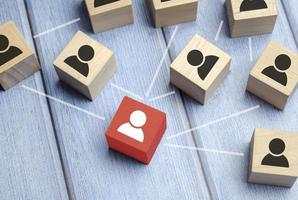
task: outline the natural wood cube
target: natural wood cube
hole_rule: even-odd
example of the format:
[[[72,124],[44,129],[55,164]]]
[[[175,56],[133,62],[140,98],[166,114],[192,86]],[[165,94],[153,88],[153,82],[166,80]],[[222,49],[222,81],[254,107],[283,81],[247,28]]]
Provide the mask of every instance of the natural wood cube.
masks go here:
[[[153,16],[155,27],[159,27],[171,25],[191,21],[195,21],[197,17],[197,14],[198,0],[182,0],[184,1],[178,0],[149,0],[149,4],[151,8],[152,18]]]
[[[172,84],[173,84],[192,97],[204,105],[214,91],[223,80],[229,70],[231,59],[229,55],[203,38],[197,35],[195,35],[192,39],[177,57],[173,62],[170,67],[170,80]]]
[[[230,31],[231,37],[236,37],[254,35],[270,33],[273,31],[278,13],[277,5],[276,0],[226,0],[226,5],[228,18],[230,27]]]
[[[69,43],[64,49],[54,62],[55,69],[60,79],[90,99],[94,100],[105,85],[112,77],[116,70],[116,64],[115,57],[112,51],[83,33],[78,31]]]
[[[96,33],[105,31],[114,28],[133,23],[133,18],[132,1],[130,0],[85,0],[85,2],[89,15],[93,30]]]
[[[293,93],[296,88],[298,81],[298,55],[275,41],[271,41],[251,71],[249,75],[247,86],[247,90],[252,93],[271,104],[277,108],[283,110],[289,98]]]
[[[16,26],[14,22],[10,21],[0,26],[0,85],[2,89],[6,90],[12,87],[21,81],[33,74],[40,69],[39,64],[33,52],[30,48],[26,42],[24,38]]]
[[[297,178],[298,174],[298,132],[288,132],[268,129],[264,129],[256,128],[254,132],[251,142],[250,149],[250,163],[249,170],[248,181],[252,183],[266,184],[289,187],[293,185]]]

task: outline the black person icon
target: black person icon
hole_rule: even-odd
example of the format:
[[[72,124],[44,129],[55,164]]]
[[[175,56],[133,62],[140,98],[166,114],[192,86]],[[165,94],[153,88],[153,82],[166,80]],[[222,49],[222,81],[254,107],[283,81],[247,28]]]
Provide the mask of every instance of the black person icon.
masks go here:
[[[89,72],[89,66],[87,62],[91,60],[94,56],[94,51],[92,47],[88,45],[81,46],[78,52],[78,56],[71,56],[66,59],[65,60],[64,62],[80,73],[86,77],[88,76]]]
[[[274,66],[270,66],[266,68],[262,71],[262,75],[263,74],[274,80],[279,83],[285,86],[287,85],[287,75],[285,71],[291,66],[291,61],[290,57],[284,54],[280,54],[280,55],[276,57],[275,62],[275,68]]]
[[[198,66],[197,71],[197,72],[199,76],[202,80],[206,80],[205,79],[215,65],[219,59],[219,57],[213,55],[205,56],[205,60],[204,57],[204,56],[201,51],[197,50],[193,50],[189,52],[187,56],[188,63],[193,66]]]
[[[119,1],[121,0],[95,0],[94,3],[94,7],[97,8],[97,7],[112,3]]]
[[[240,12],[249,11],[253,10],[264,9],[268,8],[268,7],[265,1],[263,0],[243,0],[243,2],[241,4],[240,8]]]
[[[289,163],[287,159],[284,155],[280,155],[284,152],[285,148],[285,144],[284,141],[278,138],[276,138],[270,141],[269,148],[271,153],[268,153],[263,159],[261,164],[264,165],[274,166],[279,167],[289,167]]]
[[[21,54],[23,53],[20,49],[14,46],[9,46],[9,41],[7,37],[3,35],[0,35],[0,66],[1,66],[6,63],[15,58]]]

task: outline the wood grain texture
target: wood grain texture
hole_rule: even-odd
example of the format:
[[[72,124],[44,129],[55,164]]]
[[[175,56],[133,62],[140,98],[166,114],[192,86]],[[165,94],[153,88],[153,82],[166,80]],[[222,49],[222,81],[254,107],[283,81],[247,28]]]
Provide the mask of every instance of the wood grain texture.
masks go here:
[[[187,0],[179,1],[173,0],[161,2],[161,0],[146,0],[149,2],[150,6],[151,14],[154,21],[155,27],[160,27],[177,24],[185,22],[193,21],[196,19],[197,15],[198,0]]]
[[[253,183],[267,184],[281,186],[291,187],[295,182],[297,178],[298,174],[298,160],[297,156],[298,150],[297,146],[298,138],[298,132],[287,132],[279,130],[256,128],[252,137],[250,148],[250,160],[248,180]],[[284,143],[284,149],[280,149],[282,145],[278,141]],[[279,154],[278,156],[274,154]]]
[[[286,12],[287,18],[288,16],[289,24],[291,25],[292,33],[293,34],[292,37],[294,37],[296,41],[297,46],[298,44],[298,34],[297,36],[298,30],[298,12],[297,1],[293,0],[289,0],[287,1],[281,1],[284,8]]]
[[[59,81],[52,64],[54,59],[78,30],[83,31],[115,52],[118,67],[118,71],[113,78],[112,82],[145,98],[146,90],[150,96],[143,101],[167,113],[169,125],[165,137],[189,127],[187,121],[187,117],[183,108],[181,99],[177,94],[161,100],[149,101],[150,98],[173,90],[167,81],[169,73],[166,67],[170,60],[168,56],[165,57],[165,64],[160,65],[161,69],[151,90],[148,89],[152,79],[163,55],[166,45],[160,29],[154,29],[150,20],[148,7],[145,0],[134,1],[133,7],[135,15],[135,24],[96,35],[91,33],[86,8],[81,0],[38,0],[27,1],[34,34],[37,34],[77,18],[82,18],[79,22],[40,37],[36,38],[37,48],[40,54],[40,60],[46,84],[49,94],[79,107],[96,113],[105,117],[106,121],[102,121],[68,107],[52,102],[50,104],[66,171],[68,184],[72,198],[79,199],[210,199],[209,194],[197,153],[184,150],[177,151],[163,145],[163,139],[150,165],[145,166],[116,152],[108,150],[104,135],[107,128],[115,112],[125,93],[115,88],[111,84],[106,86],[100,96],[92,103],[81,96]],[[193,138],[189,136],[182,139],[184,143],[194,146]]]
[[[94,40],[84,33],[80,31],[78,31],[56,59],[54,62],[54,65],[59,78],[70,86],[74,88],[87,97],[92,100],[96,99],[100,92],[104,87],[110,80],[114,74],[116,70],[116,62],[114,54],[111,50],[107,48],[103,45]],[[86,51],[86,45],[93,50],[93,58],[87,61],[82,62],[86,64],[84,69],[80,68],[74,68],[77,66],[71,66],[70,64],[75,62],[71,61],[75,58],[80,59],[79,51]],[[85,49],[81,50],[82,46]]]
[[[42,91],[44,90],[42,84],[40,72],[36,73],[10,90],[6,91],[0,91],[0,111],[1,115],[0,128],[0,153],[1,157],[0,162],[0,199],[4,200],[15,199],[66,199],[68,198],[57,148],[52,124],[46,100],[37,96],[33,95],[21,87],[22,84],[37,88]],[[32,49],[33,44],[27,16],[23,0],[15,1],[0,1],[0,24],[13,19]]]
[[[240,11],[241,7],[243,1],[235,0],[226,0],[226,4],[227,14],[229,21],[229,25],[230,29],[231,37],[235,37],[255,35],[262,34],[271,33],[275,27],[276,19],[278,15],[278,10],[276,6],[276,0],[266,0],[267,9],[260,9],[245,11]],[[245,1],[248,2],[250,1]]]
[[[204,105],[211,96],[227,74],[228,73],[231,61],[231,57],[220,49],[215,46],[211,43],[200,36],[196,34],[188,43],[174,60],[170,67],[170,79],[171,83],[179,88],[187,94]],[[193,49],[202,54],[202,58],[201,63],[196,63],[199,62],[195,60],[196,56],[190,59],[190,52],[193,52]],[[206,65],[207,62],[211,63],[211,67]],[[214,61],[210,61],[211,58]],[[208,72],[208,68],[211,70]]]
[[[0,32],[1,36],[7,39],[8,44],[6,51],[1,52],[1,56],[0,79],[0,84],[3,89],[6,90],[12,87],[23,80],[32,75],[40,69],[36,58],[31,49],[29,48],[27,43],[13,21],[8,21],[0,26]],[[6,62],[2,61],[6,60]]]
[[[178,32],[174,41],[170,49],[171,57],[175,57],[186,44],[194,34],[199,34],[211,41],[214,41],[221,19],[224,23],[223,28],[215,44],[227,52],[232,56],[232,60],[231,71],[212,99],[203,107],[190,98],[184,95],[184,100],[192,127],[200,126],[213,121],[250,108],[259,108],[253,106],[260,105],[260,108],[233,118],[203,127],[191,133],[196,137],[196,144],[200,147],[211,149],[244,153],[244,156],[237,156],[200,152],[201,158],[211,191],[213,199],[293,199],[297,197],[298,187],[296,183],[290,190],[276,187],[247,184],[248,158],[249,144],[254,127],[274,128],[291,131],[297,130],[297,118],[298,114],[297,105],[298,92],[295,92],[286,109],[282,112],[275,109],[251,95],[245,92],[246,84],[249,72],[259,56],[271,39],[276,40],[297,52],[297,49],[290,26],[280,1],[278,3],[280,14],[273,34],[252,37],[252,53],[250,57],[249,38],[246,37],[234,39],[229,38],[228,22],[223,1],[213,0],[201,0],[199,8],[199,12],[197,23],[187,23],[179,26]],[[176,27],[168,27],[164,30],[168,41]],[[180,140],[187,136],[186,134],[169,141],[178,144],[184,144]]]
[[[122,0],[114,2],[94,8],[94,0],[85,0],[85,2],[91,23],[94,32],[97,33],[104,31],[133,23],[133,18],[132,1],[130,0]]]
[[[247,90],[281,110],[285,107],[288,100],[295,91],[298,81],[298,57],[297,53],[292,51],[280,44],[274,41],[270,41],[268,45],[264,51],[259,58],[257,62],[252,69],[249,75],[247,86]],[[274,80],[272,77],[268,76],[268,69],[272,69],[276,70],[277,66],[276,65],[276,60],[281,58],[280,55],[287,55],[290,61],[288,65],[283,61],[284,66],[289,68],[281,72],[285,73],[284,79],[278,80]],[[282,65],[278,67],[283,67]]]

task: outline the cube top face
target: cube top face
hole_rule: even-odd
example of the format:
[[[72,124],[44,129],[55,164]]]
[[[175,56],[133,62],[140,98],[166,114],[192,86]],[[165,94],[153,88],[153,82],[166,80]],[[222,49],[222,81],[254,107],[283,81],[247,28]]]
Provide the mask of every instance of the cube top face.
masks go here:
[[[148,152],[154,141],[159,137],[160,133],[160,128],[165,122],[166,118],[166,114],[158,110],[141,103],[132,99],[128,97],[124,97],[107,131],[106,136],[114,139],[129,146],[142,152]]]
[[[187,45],[181,52],[171,65],[171,69],[176,71],[205,91],[211,86],[214,81],[225,68],[230,61],[231,57],[220,49],[209,42],[200,36],[195,35]]]
[[[78,31],[54,62],[54,66],[65,72],[83,84],[89,86],[95,78],[105,70],[105,65],[108,61],[113,55],[113,52],[107,48],[80,31]]]
[[[195,3],[199,1],[197,0],[150,0],[153,1],[153,5],[155,10],[157,10],[161,9],[174,7],[182,5],[190,4],[191,3]]]
[[[240,20],[260,18],[265,17],[276,16],[278,15],[278,11],[277,7],[276,0],[229,0],[231,3],[232,12],[234,20]]]
[[[91,16],[107,12],[113,10],[121,8],[128,6],[132,6],[132,1],[130,0],[85,0],[86,5],[90,16]]]
[[[0,57],[0,73],[1,73],[7,70],[13,66],[17,64],[29,56],[33,54],[32,50],[30,49],[25,40],[16,26],[13,22],[8,22],[0,26],[0,52],[1,56]]]
[[[290,132],[279,131],[268,129],[255,129],[253,137],[252,162],[252,172],[255,173],[268,174],[277,175],[281,175],[294,177],[298,177],[298,145],[297,147],[298,139],[298,133]]]
[[[296,87],[298,82],[298,55],[275,41],[271,41],[268,45],[264,52],[255,65],[251,71],[250,75],[263,82],[263,83],[288,96],[292,94]]]

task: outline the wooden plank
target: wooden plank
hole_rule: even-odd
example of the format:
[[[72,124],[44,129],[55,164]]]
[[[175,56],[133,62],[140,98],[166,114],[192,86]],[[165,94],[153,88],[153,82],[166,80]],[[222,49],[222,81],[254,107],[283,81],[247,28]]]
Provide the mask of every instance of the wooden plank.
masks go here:
[[[0,128],[0,153],[1,157],[0,162],[0,199],[67,199],[68,197],[56,143],[51,119],[46,100],[30,93],[22,88],[22,84],[37,88],[43,92],[43,88],[40,71],[34,75],[7,91],[0,91],[0,111],[1,115]],[[32,38],[25,7],[23,1],[19,0],[17,1],[1,1],[0,6],[0,24],[10,20],[14,21],[33,49]]]
[[[281,1],[284,9],[285,9],[287,17],[288,17],[289,23],[291,27],[293,35],[292,33],[292,36],[295,38],[297,46],[298,44],[298,34],[297,36],[298,30],[298,12],[297,1],[293,0],[289,0],[287,1]]]
[[[28,1],[29,12],[33,22],[32,26],[36,36],[36,42],[40,57],[46,85],[50,95],[72,104],[88,111],[91,116],[69,107],[59,104],[54,101],[50,103],[64,162],[71,195],[75,199],[210,199],[209,194],[199,160],[196,152],[180,151],[174,151],[163,144],[160,145],[149,166],[145,166],[122,155],[108,150],[104,134],[119,104],[126,93],[119,90],[119,86],[134,93],[144,99],[143,101],[167,113],[168,127],[165,137],[188,127],[187,117],[180,98],[172,95],[166,98],[153,101],[149,99],[172,90],[165,78],[169,75],[166,67],[169,63],[169,57],[163,54],[165,43],[161,30],[152,28],[147,5],[145,0],[134,1],[133,5],[135,24],[99,34],[92,34],[90,25],[85,7],[80,0],[47,0],[35,1]],[[107,85],[101,94],[94,102],[90,102],[69,87],[59,81],[53,66],[53,61],[72,37],[79,29],[114,51],[118,65],[118,70],[111,83]],[[163,56],[166,64],[162,64],[160,74],[154,75]],[[186,137],[181,140],[190,145],[194,145],[193,137]],[[62,29],[49,33],[47,30],[58,26]],[[62,25],[69,22],[77,22],[67,26]],[[157,77],[155,83],[151,84],[153,77]],[[105,121],[99,120],[100,116],[105,117]],[[80,21],[72,21],[79,17]],[[46,31],[48,34],[38,34]],[[144,94],[149,94],[147,99]]]
[[[297,90],[282,113],[254,96],[245,92],[246,85],[249,73],[255,62],[271,39],[277,40],[292,50],[297,51],[297,49],[284,11],[279,1],[280,14],[277,20],[277,24],[272,35],[255,36],[250,38],[245,37],[232,40],[229,36],[228,23],[224,5],[224,1],[219,2],[217,1],[201,0],[199,6],[199,15],[196,23],[190,23],[179,25],[178,33],[170,49],[171,58],[175,58],[184,47],[194,34],[199,34],[232,55],[232,60],[231,71],[211,100],[204,107],[185,95],[183,97],[192,128],[193,127],[199,127],[191,132],[194,136],[198,147],[211,150],[214,152],[208,152],[200,151],[200,155],[213,199],[293,199],[297,197],[298,191],[298,184],[295,184],[291,190],[277,187],[255,185],[247,183],[249,143],[255,127],[274,128],[292,131],[297,129],[297,123],[298,107],[297,102],[298,94]],[[173,144],[187,145],[180,142],[182,138],[189,136],[190,132],[178,137],[171,137],[166,141]],[[168,42],[170,37],[177,27],[173,26],[164,29]],[[216,35],[222,19],[223,21],[223,27],[218,38]],[[252,45],[252,54],[250,54],[250,42]],[[228,151],[231,153],[225,152],[220,151]],[[217,150],[216,154],[213,150]]]

